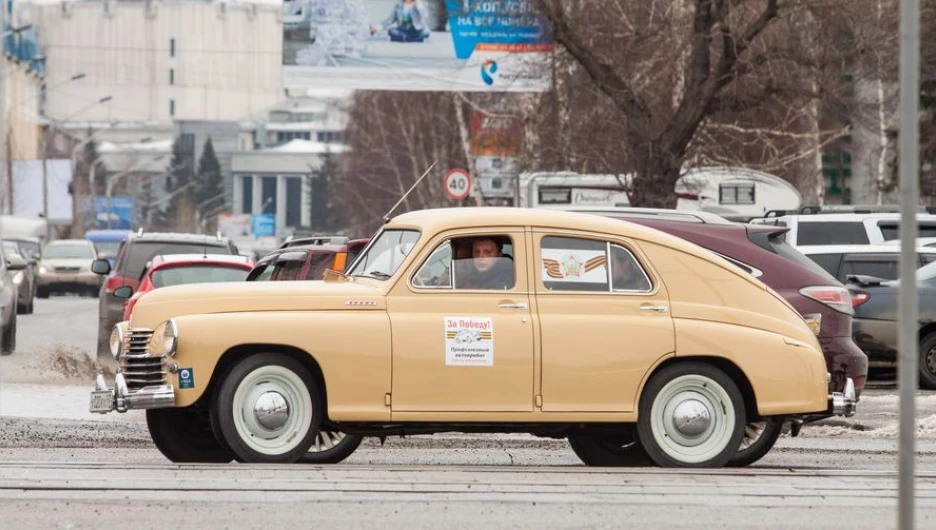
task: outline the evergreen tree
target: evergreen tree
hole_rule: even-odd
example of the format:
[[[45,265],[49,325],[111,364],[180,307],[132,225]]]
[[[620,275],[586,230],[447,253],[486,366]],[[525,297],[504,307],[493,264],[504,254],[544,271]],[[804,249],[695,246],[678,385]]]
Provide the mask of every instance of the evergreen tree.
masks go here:
[[[209,213],[217,208],[223,201],[224,185],[221,172],[221,167],[213,146],[212,140],[209,136],[204,145],[198,164],[196,192],[195,196],[197,203],[201,205],[201,213]]]
[[[173,142],[171,159],[167,171],[168,176],[166,180],[165,190],[173,195],[170,200],[165,212],[160,212],[159,217],[165,220],[168,229],[174,230],[176,226],[181,226],[181,220],[189,217],[189,211],[194,201],[194,193],[195,184],[181,141],[181,137],[177,137]],[[181,231],[192,231],[196,227],[192,226]]]

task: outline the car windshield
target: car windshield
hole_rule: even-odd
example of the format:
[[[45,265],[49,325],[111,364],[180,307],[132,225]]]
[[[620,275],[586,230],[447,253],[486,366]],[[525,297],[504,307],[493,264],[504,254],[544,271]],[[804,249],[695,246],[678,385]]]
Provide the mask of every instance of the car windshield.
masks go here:
[[[18,240],[14,242],[16,243],[20,249],[21,253],[25,256],[33,256],[38,253],[40,249],[39,244],[31,241]]]
[[[95,246],[100,256],[104,257],[107,256],[116,256],[117,253],[121,244],[121,241],[101,241],[99,242],[94,242],[94,246]]]
[[[936,284],[936,262],[932,262],[917,269],[916,274],[916,278],[918,282],[929,284]]]
[[[12,242],[4,241],[3,244],[3,251],[7,256],[16,255],[22,255],[22,254],[19,248],[16,244]]]
[[[93,246],[85,244],[53,244],[47,246],[43,255],[44,259],[88,259],[92,260],[96,258],[95,252]]]
[[[243,268],[219,265],[210,265],[200,264],[198,265],[183,265],[159,269],[153,272],[151,278],[153,284],[156,288],[166,286],[199,283],[234,282],[244,281],[250,271]]]
[[[365,276],[385,280],[393,276],[400,265],[412,250],[419,238],[420,232],[413,230],[390,229],[380,233],[359,257],[348,272],[348,276]]]

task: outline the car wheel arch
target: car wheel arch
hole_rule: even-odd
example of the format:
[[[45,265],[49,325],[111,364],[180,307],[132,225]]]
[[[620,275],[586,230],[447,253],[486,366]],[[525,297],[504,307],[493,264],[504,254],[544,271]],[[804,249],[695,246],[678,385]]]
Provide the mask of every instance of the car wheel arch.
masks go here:
[[[212,395],[215,389],[227,372],[239,362],[253,355],[263,353],[280,353],[292,358],[299,362],[310,374],[321,391],[324,409],[323,426],[331,423],[328,417],[328,392],[323,372],[319,364],[312,354],[294,346],[279,344],[243,344],[229,348],[218,359],[209,384],[202,395]]]
[[[647,383],[655,374],[672,365],[684,362],[700,362],[708,364],[723,371],[734,381],[741,393],[747,415],[746,422],[758,421],[760,417],[758,410],[756,395],[746,374],[733,362],[725,358],[713,356],[671,356],[661,360],[658,364],[648,371],[643,380],[637,396],[642,394]]]

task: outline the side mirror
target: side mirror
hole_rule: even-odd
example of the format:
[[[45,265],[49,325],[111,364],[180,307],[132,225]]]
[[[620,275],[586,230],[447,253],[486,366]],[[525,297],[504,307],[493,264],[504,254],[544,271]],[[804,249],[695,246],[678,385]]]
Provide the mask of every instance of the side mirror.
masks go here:
[[[95,259],[91,265],[91,269],[93,273],[100,275],[105,275],[109,274],[111,270],[111,266],[107,259]]]
[[[133,292],[132,288],[128,286],[122,286],[114,289],[113,295],[117,298],[124,299],[128,299],[132,296]]]
[[[8,269],[13,270],[22,270],[28,267],[28,263],[22,256],[16,255],[8,256],[7,261]]]
[[[35,252],[34,254],[33,252],[32,259],[39,261],[41,260],[41,253],[37,252]]]

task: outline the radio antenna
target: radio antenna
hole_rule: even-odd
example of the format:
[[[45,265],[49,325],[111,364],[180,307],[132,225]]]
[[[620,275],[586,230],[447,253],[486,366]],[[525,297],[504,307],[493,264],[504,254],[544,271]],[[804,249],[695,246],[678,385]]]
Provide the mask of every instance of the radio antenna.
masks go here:
[[[388,212],[383,217],[383,222],[386,223],[390,221],[390,216],[394,210],[398,207],[423,179],[427,176],[438,161],[437,160],[432,163],[422,175],[406,192]]]

